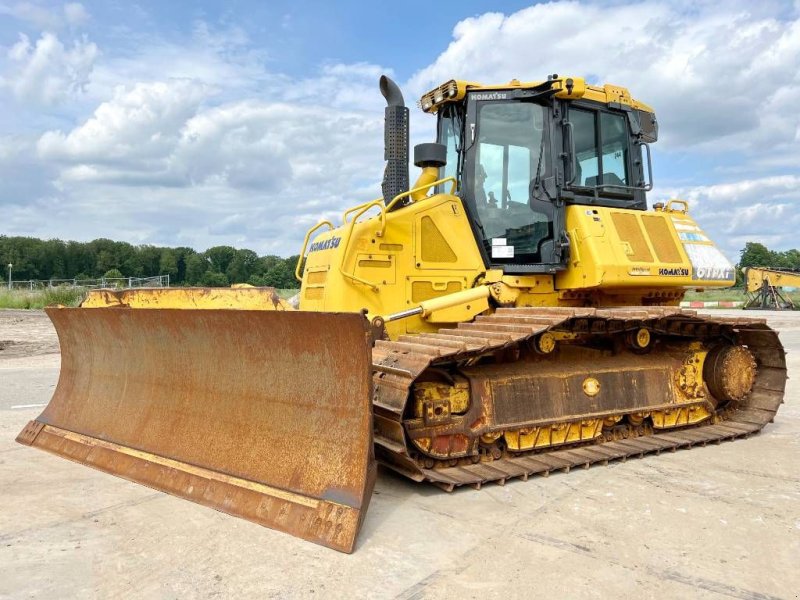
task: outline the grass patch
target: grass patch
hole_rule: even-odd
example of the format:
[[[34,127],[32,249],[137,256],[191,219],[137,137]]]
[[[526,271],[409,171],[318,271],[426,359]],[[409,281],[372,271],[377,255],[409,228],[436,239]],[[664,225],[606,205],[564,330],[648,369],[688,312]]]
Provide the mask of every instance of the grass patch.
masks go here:
[[[746,300],[745,292],[743,288],[728,288],[724,289],[714,289],[703,291],[688,290],[684,298],[685,301],[702,301],[706,302],[713,301],[737,301],[742,302]]]
[[[276,289],[278,296],[282,299],[287,300],[301,291],[293,288],[281,289]]]
[[[58,304],[71,307],[78,306],[86,296],[86,290],[82,288],[68,287],[57,287],[38,290],[6,290],[0,291],[0,308],[9,309],[41,309],[47,306]]]
[[[725,289],[715,289],[699,292],[693,290],[687,291],[684,301],[703,301],[707,302],[716,301],[732,301],[743,302],[747,299],[744,288],[729,288]],[[796,304],[800,303],[800,291],[789,292],[783,291],[783,295],[789,298]]]

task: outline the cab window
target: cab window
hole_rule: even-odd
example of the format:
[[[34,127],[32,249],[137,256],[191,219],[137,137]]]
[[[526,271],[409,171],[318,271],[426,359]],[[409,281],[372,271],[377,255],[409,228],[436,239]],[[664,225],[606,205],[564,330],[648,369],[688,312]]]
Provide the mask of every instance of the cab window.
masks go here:
[[[623,187],[630,185],[628,146],[629,139],[625,117],[617,114],[573,108],[570,111],[570,120],[573,126],[576,171],[573,186],[593,188],[601,186],[609,186],[611,190],[624,193]]]

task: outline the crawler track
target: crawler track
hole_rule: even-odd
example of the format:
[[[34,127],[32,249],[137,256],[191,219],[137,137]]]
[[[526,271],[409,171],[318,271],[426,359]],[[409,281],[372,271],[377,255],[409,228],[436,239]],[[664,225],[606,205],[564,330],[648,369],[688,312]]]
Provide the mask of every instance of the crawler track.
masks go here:
[[[494,314],[437,333],[403,336],[396,341],[379,341],[373,350],[375,439],[377,456],[381,462],[417,481],[428,480],[448,490],[468,484],[478,488],[484,483],[494,481],[502,484],[509,478],[548,474],[555,470],[563,470],[621,459],[745,437],[758,432],[771,421],[783,400],[786,378],[785,353],[776,332],[767,326],[764,319],[701,316],[695,312],[665,307],[591,309],[573,308],[500,308]],[[747,346],[756,359],[758,370],[752,391],[744,400],[720,412],[714,424],[707,423],[653,434],[612,441],[598,440],[565,448],[533,451],[517,455],[508,454],[498,459],[471,463],[462,460],[455,466],[424,468],[407,448],[402,420],[413,383],[427,369],[442,365],[465,364],[481,356],[519,345],[544,332],[556,328],[585,333],[611,334],[645,327],[654,332],[689,338],[709,336],[721,336]]]

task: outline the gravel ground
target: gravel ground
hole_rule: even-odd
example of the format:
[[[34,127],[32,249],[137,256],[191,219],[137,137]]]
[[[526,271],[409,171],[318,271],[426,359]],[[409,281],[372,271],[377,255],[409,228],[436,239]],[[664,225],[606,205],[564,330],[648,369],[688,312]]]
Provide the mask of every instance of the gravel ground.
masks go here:
[[[355,554],[344,555],[14,443],[14,437],[50,398],[59,375],[58,341],[44,312],[0,310],[0,598],[226,597],[309,598],[494,598],[580,597],[585,598],[797,598],[800,584],[800,389],[795,378],[789,381],[785,405],[764,432],[749,439],[540,478],[448,494],[381,471]],[[790,376],[800,368],[800,313],[765,313],[789,350]]]

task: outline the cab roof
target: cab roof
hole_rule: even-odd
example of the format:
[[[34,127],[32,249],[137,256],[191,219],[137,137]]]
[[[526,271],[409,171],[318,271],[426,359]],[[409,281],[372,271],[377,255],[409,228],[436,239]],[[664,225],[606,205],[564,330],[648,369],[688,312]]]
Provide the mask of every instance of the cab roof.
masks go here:
[[[547,83],[551,83],[551,89],[557,90],[555,96],[562,99],[571,100],[584,99],[610,105],[627,105],[634,109],[651,113],[655,112],[652,107],[631,97],[629,90],[624,87],[612,84],[594,85],[586,84],[584,78],[576,77],[562,77],[554,75],[543,81],[521,81],[514,79],[505,84],[495,84],[489,85],[463,80],[451,80],[424,94],[420,99],[419,104],[423,111],[433,113],[446,104],[462,100],[468,91],[502,91],[506,90],[539,88]]]

